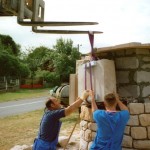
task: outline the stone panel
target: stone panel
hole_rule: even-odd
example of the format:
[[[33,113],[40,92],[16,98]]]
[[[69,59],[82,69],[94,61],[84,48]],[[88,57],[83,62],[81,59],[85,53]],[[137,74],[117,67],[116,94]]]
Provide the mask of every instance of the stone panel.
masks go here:
[[[130,118],[127,125],[132,126],[138,126],[139,124],[138,115],[130,115]]]
[[[135,54],[135,49],[127,49],[126,51],[126,55],[130,55]]]
[[[130,114],[134,114],[132,115],[136,114],[140,114],[144,113],[144,104],[142,103],[130,103],[129,106]]]
[[[147,49],[136,49],[136,54],[150,54],[149,50]]]
[[[147,97],[143,99],[145,101],[143,102],[147,104],[150,103],[150,96],[148,97]]]
[[[122,51],[117,51],[115,52],[116,56],[124,56],[125,55],[125,51],[124,50]]]
[[[97,127],[96,123],[88,123],[88,129],[89,129],[93,131],[97,131]]]
[[[117,83],[129,83],[129,71],[117,71],[116,74],[116,79]]]
[[[132,142],[133,140],[131,136],[124,135],[122,145],[124,147],[132,148]]]
[[[134,80],[138,83],[145,82],[150,82],[150,72],[144,71],[137,71],[134,76]]]
[[[139,97],[140,93],[140,91],[139,86],[135,85],[130,85],[128,86],[123,86],[119,88],[118,92],[120,96],[125,97],[132,97],[136,98]]]
[[[96,132],[92,132],[92,140],[94,140],[96,136]]]
[[[87,150],[88,146],[88,142],[84,141],[81,137],[80,139],[80,145],[79,150]]]
[[[85,62],[83,61],[85,60],[77,60],[76,63],[76,74],[78,71],[78,67]]]
[[[140,116],[139,114],[140,124],[143,126],[150,126],[150,114],[141,114]]]
[[[150,64],[144,64],[140,67],[143,69],[149,69],[150,68]]]
[[[143,61],[148,62],[150,62],[150,57],[143,57]]]
[[[135,57],[122,57],[120,58],[116,58],[116,68],[119,69],[134,69],[138,68],[139,64],[138,59]]]
[[[150,125],[148,128],[147,126],[148,135],[148,139],[150,139]]]
[[[136,148],[144,150],[145,148],[145,150],[148,149],[149,150],[150,146],[150,140],[134,140],[133,143],[134,148]]]
[[[83,105],[82,107],[81,105],[81,109],[80,118],[83,120],[94,122],[91,111],[91,109]]]
[[[85,131],[81,130],[80,131],[80,136],[83,140],[84,139]]]
[[[130,126],[126,126],[125,129],[124,133],[129,135],[130,133]]]
[[[88,129],[85,131],[84,139],[88,142],[90,142],[92,139],[92,131]]]
[[[133,139],[146,139],[147,138],[147,134],[146,127],[131,127],[131,135]]]
[[[85,131],[86,130],[88,126],[88,122],[84,120],[83,119],[80,123],[80,127],[83,128],[81,129]]]
[[[150,113],[150,103],[146,103],[144,104],[145,106],[145,111],[146,113]]]
[[[91,89],[91,79],[92,81],[92,85],[94,90],[95,96],[95,100],[101,102],[99,101],[104,101],[104,97],[105,95],[114,91],[116,91],[116,78],[115,65],[113,60],[103,59],[101,59],[97,61],[92,61],[91,63],[92,69],[91,67],[92,72],[92,76],[91,77],[90,68],[90,64],[88,63],[86,64],[87,68],[85,70],[85,64],[82,65],[78,67],[78,96],[80,97],[82,93],[83,90],[85,90],[85,72],[86,74],[86,89]],[[89,100],[90,102],[90,99]]]
[[[103,52],[98,55],[102,58],[108,58],[109,57],[109,53],[105,52]]]
[[[145,86],[143,89],[142,96],[145,97],[150,95],[150,84],[149,86]],[[150,77],[149,76],[149,78],[150,78]]]

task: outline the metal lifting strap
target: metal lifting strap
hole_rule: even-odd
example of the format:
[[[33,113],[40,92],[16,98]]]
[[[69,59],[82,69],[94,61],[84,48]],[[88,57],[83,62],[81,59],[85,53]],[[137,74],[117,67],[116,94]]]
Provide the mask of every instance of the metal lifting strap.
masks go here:
[[[87,69],[86,64],[85,62],[85,91],[87,89],[87,85],[86,78],[86,67]]]
[[[90,80],[91,90],[93,90],[92,81],[92,67],[90,62],[89,61],[90,69]]]
[[[92,77],[92,67],[90,62],[89,61],[90,74],[90,84],[91,90],[93,90]],[[87,81],[86,80],[87,76],[86,72],[87,66],[87,64],[85,64],[85,90],[87,90]]]
[[[93,60],[95,60],[94,49],[93,50],[94,42],[94,31],[93,33],[92,31],[88,33],[91,46],[91,56]],[[90,74],[90,82],[91,90],[93,90],[92,79],[92,69],[91,62],[89,62]],[[86,74],[87,64],[85,64],[85,91],[87,88],[87,84],[86,80],[87,76]]]
[[[89,34],[89,38],[91,46],[91,55],[92,59],[95,59],[94,48],[93,49],[94,43],[94,32],[92,31],[90,32],[89,32],[88,36]]]

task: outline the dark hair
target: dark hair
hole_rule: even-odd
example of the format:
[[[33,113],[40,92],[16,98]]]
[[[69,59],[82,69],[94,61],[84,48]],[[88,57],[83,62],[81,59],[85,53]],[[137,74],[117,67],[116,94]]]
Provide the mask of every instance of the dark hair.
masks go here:
[[[107,105],[108,104],[109,106],[113,106],[116,102],[116,99],[114,94],[112,93],[108,93],[110,94],[106,94],[104,98],[104,99]]]
[[[50,108],[52,103],[53,103],[51,98],[49,98],[45,103],[45,107],[44,111],[48,110],[48,108]]]

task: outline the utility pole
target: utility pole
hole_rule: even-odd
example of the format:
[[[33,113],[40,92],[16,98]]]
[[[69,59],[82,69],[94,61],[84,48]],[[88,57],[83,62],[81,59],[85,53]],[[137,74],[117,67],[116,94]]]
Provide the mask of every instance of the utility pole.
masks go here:
[[[77,50],[79,51],[80,50],[80,46],[82,46],[82,44],[77,44]]]

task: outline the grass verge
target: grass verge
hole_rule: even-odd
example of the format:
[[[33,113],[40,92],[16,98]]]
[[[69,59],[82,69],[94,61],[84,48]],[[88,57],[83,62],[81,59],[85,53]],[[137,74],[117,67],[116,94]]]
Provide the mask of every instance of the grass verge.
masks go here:
[[[25,145],[23,144],[29,145],[29,146],[33,144],[34,139],[37,135],[41,118],[43,113],[43,110],[39,110],[28,113],[27,113],[20,115],[9,117],[4,118],[0,119],[0,149],[3,150],[9,150],[16,145]],[[62,119],[63,124],[60,132],[60,136],[61,135],[65,133],[62,131],[66,130],[69,133],[72,129],[78,117],[78,112],[75,112],[69,116]],[[67,133],[66,134],[67,136]]]
[[[21,89],[17,91],[13,92],[0,93],[0,102],[4,102],[9,101],[16,100],[29,98],[33,98],[43,96],[48,96],[49,92],[50,89],[46,88],[47,89]]]

